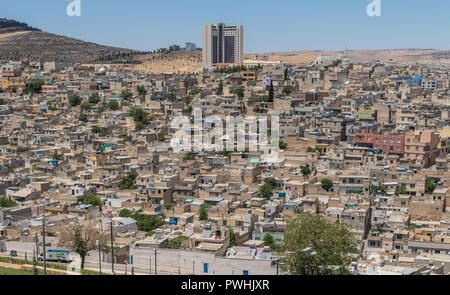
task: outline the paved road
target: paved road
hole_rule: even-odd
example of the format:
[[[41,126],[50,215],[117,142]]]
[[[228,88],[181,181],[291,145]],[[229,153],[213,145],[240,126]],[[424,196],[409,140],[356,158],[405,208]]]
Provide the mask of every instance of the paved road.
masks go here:
[[[31,261],[33,256],[33,251],[35,248],[35,243],[9,242],[5,242],[7,251],[0,254],[0,256],[6,257],[10,257],[9,254],[11,250],[17,251],[18,257],[16,258],[22,259],[26,258]],[[85,269],[96,271],[99,271],[98,251],[91,251],[86,258],[85,265]],[[134,271],[136,275],[155,275],[154,266],[152,262],[151,269],[148,263],[146,264],[140,264],[134,266]],[[131,274],[131,265],[119,264],[116,263],[114,266],[115,274]],[[163,266],[158,266],[158,275],[177,275],[178,271],[174,269],[167,269]],[[102,273],[112,273],[112,264],[102,261]],[[51,262],[53,264],[66,265],[68,264],[63,263]],[[42,252],[42,246],[41,249]]]

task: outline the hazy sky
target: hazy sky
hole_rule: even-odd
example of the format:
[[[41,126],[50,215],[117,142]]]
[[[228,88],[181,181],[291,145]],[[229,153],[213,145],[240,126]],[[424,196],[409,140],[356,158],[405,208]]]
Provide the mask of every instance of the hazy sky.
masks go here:
[[[0,0],[0,17],[15,19],[49,32],[107,45],[144,50],[150,50],[175,44],[184,45],[185,42],[193,42],[202,47],[202,24],[221,22],[232,25],[237,24],[244,25],[245,53],[275,51],[325,49],[342,50],[347,44],[349,49],[382,49],[419,48],[450,49],[450,0],[381,0],[381,17],[369,17],[366,12],[366,7],[372,0],[224,0],[100,0],[81,0],[81,16],[69,17],[66,13],[66,7],[72,0]]]

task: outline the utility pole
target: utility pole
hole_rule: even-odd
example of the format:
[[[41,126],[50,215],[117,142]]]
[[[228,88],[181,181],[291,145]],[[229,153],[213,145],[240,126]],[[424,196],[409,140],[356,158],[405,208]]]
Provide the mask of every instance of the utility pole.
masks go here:
[[[99,270],[100,276],[102,272],[101,263],[101,250],[102,246],[100,238],[101,239],[103,235],[103,232],[102,221],[100,218],[101,234],[99,241],[99,246],[98,244],[99,248]]]
[[[152,274],[151,267],[152,269],[151,258],[151,253],[149,256],[149,264],[150,276]]]
[[[181,275],[180,266],[180,255],[178,255],[178,274]]]
[[[36,247],[35,245],[36,249],[36,257],[40,256],[39,255],[39,242],[38,237],[38,233],[36,230],[35,235],[35,241]]]
[[[113,237],[114,239],[113,234],[113,225],[112,216],[111,214],[110,227],[111,243],[111,250],[112,266],[112,275],[115,275],[114,268],[114,254]]]
[[[46,268],[46,242],[45,238],[46,234],[45,231],[46,227],[46,223],[45,216],[43,218],[43,253],[44,269],[44,275],[48,274],[47,273]]]
[[[154,255],[155,253],[155,275],[157,275],[157,250],[155,248],[154,252],[155,251]]]
[[[193,259],[193,275],[195,275],[195,262]]]

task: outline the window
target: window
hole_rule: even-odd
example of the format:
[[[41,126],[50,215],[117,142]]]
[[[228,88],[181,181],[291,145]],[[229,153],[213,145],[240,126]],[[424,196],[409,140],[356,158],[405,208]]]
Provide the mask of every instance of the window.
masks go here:
[[[208,273],[208,263],[204,263],[204,273]]]
[[[243,275],[249,275],[249,271],[248,270],[244,270],[243,273]]]

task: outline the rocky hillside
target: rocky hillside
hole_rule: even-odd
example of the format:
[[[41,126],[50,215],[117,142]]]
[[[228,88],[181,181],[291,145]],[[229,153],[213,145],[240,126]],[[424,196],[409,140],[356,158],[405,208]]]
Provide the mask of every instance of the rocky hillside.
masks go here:
[[[28,26],[28,25],[11,20],[6,20],[2,19],[0,22],[0,60],[17,60],[24,59],[50,61],[55,61],[62,65],[66,65],[78,63],[94,63],[98,62],[105,63],[135,63],[134,55],[139,54],[139,51],[100,45],[93,43],[66,37],[37,30]]]

